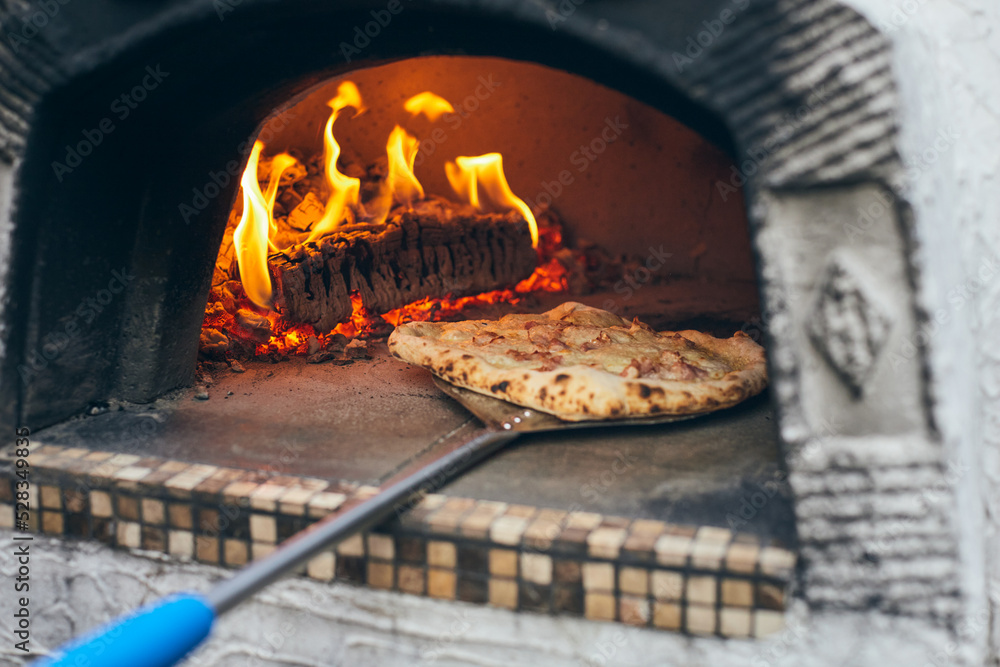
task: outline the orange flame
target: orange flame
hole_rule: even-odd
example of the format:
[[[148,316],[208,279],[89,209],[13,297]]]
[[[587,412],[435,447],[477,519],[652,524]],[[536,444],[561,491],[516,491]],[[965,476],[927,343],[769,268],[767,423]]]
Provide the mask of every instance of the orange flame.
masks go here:
[[[528,205],[511,191],[504,174],[502,164],[502,157],[500,153],[490,153],[478,156],[457,156],[454,162],[446,162],[445,167],[446,175],[455,193],[476,208],[481,210],[482,206],[479,196],[480,183],[492,203],[498,207],[513,208],[519,211],[529,226],[533,247],[538,248],[538,229],[536,221]]]
[[[342,150],[333,135],[333,126],[340,112],[348,106],[356,109],[355,117],[364,110],[360,94],[355,83],[346,80],[339,86],[337,95],[327,103],[333,109],[324,129],[324,156],[325,172],[331,192],[325,208],[323,217],[316,223],[306,241],[312,241],[333,230],[347,218],[353,214],[351,208],[358,205],[360,189],[360,179],[349,177],[339,171],[336,164]]]
[[[331,333],[331,335],[339,333],[349,338],[353,338],[363,331],[366,323],[370,317],[365,308],[360,294],[352,291],[349,295],[352,303],[352,314],[350,320],[337,325]]]
[[[387,144],[388,167],[387,186],[394,199],[403,204],[412,204],[414,200],[424,197],[424,191],[413,171],[414,162],[420,142],[397,124],[390,134]]]
[[[278,188],[282,174],[289,168],[298,162],[296,159],[287,153],[282,153],[275,156],[272,160],[268,186],[264,196],[269,219],[269,232],[268,245],[271,250],[276,251],[280,250],[271,239],[277,232],[277,225],[273,214],[273,210]]]
[[[263,308],[271,308],[272,288],[267,262],[268,240],[270,221],[269,209],[257,179],[258,160],[263,144],[256,140],[241,180],[243,195],[243,211],[241,219],[234,233],[234,245],[242,283],[249,299],[255,304]]]
[[[404,109],[414,116],[423,113],[429,120],[434,121],[438,120],[443,113],[454,113],[454,108],[448,101],[433,93],[426,91],[411,97],[404,102]]]
[[[561,240],[552,235],[558,233],[547,227],[540,246],[538,225],[529,207],[511,191],[503,171],[502,156],[497,152],[478,156],[459,156],[444,166],[448,180],[459,197],[478,209],[485,207],[480,190],[491,207],[517,210],[528,223],[533,245],[542,259],[534,274],[510,290],[490,292],[475,297],[428,299],[391,312],[382,317],[365,309],[358,294],[352,294],[353,313],[350,321],[338,326],[335,331],[349,336],[377,332],[379,323],[453,315],[468,305],[518,301],[521,294],[534,291],[561,291],[567,288],[568,272],[551,254],[549,246],[561,247]],[[324,172],[330,191],[322,216],[309,233],[305,241],[312,241],[331,232],[344,222],[359,214],[368,219],[385,220],[394,201],[408,206],[426,193],[413,171],[420,142],[400,125],[395,126],[387,141],[388,173],[378,197],[367,203],[367,214],[360,201],[360,179],[347,176],[337,169],[341,148],[333,133],[334,124],[344,108],[354,107],[356,116],[364,111],[361,96],[355,83],[341,82],[336,96],[328,101],[331,112],[324,129]],[[278,250],[273,241],[278,235],[273,209],[283,173],[299,162],[285,152],[272,158],[266,192],[262,193],[257,175],[263,144],[258,141],[254,146],[241,180],[243,196],[243,213],[234,234],[237,263],[247,298],[259,307],[271,309],[273,289],[267,263],[268,247]],[[448,101],[426,90],[405,100],[404,109],[413,115],[423,114],[433,122],[454,109]],[[300,345],[315,332],[279,326],[281,317],[272,312],[275,335],[267,346],[286,350]]]

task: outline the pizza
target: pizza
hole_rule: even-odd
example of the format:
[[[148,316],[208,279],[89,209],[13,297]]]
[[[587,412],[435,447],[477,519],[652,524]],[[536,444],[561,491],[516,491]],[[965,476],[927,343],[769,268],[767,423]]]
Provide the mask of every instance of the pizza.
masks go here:
[[[450,383],[573,421],[623,418],[640,416],[697,414],[730,407],[762,391],[768,382],[764,350],[742,331],[725,340],[698,331],[658,332],[636,319],[630,322],[610,312],[570,301],[542,314],[511,314],[496,320],[474,320],[455,322],[410,322],[397,327],[388,340],[389,351],[400,360],[422,366]]]

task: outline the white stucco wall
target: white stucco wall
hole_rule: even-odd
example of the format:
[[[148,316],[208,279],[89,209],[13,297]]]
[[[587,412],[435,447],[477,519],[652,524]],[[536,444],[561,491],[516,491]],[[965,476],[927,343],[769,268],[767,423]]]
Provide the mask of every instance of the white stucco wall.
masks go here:
[[[959,475],[957,514],[962,532],[963,579],[969,602],[964,621],[979,618],[991,592],[1000,589],[1000,360],[1000,3],[990,0],[848,0],[892,37],[901,103],[901,148],[909,175],[905,184],[915,209],[917,234],[924,241],[918,252],[928,274],[921,291],[922,306],[939,323],[926,329],[932,345],[931,369],[937,409],[935,417],[950,459]],[[992,631],[969,632],[961,641],[974,654],[989,640],[993,665],[1000,661],[1000,616],[994,608]],[[959,379],[977,377],[975,384]]]

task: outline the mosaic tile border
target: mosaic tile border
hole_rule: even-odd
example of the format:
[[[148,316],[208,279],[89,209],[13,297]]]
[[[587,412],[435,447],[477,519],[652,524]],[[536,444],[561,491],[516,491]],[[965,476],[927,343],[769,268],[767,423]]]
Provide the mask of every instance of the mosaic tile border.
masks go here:
[[[785,599],[797,557],[791,551],[724,528],[681,526],[668,523],[429,494],[402,516],[366,534],[354,536],[310,561],[301,574],[322,581],[342,580],[375,588],[534,612],[571,615],[703,635],[758,638],[783,628]],[[348,503],[377,493],[374,487],[181,462],[161,458],[41,445],[31,450],[30,529],[37,532],[95,540],[117,548],[150,550],[200,562],[237,567],[271,552],[277,544]],[[0,470],[0,528],[14,527],[13,468]]]

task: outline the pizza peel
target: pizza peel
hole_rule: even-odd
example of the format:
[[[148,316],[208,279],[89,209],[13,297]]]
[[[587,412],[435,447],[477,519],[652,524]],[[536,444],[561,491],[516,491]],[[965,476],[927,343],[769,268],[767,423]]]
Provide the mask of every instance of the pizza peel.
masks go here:
[[[144,667],[165,667],[178,663],[209,636],[215,619],[266,586],[306,564],[313,557],[351,536],[407,511],[429,493],[436,490],[524,434],[614,426],[646,426],[688,420],[705,414],[596,420],[572,422],[450,384],[435,375],[434,384],[479,419],[485,427],[467,440],[438,442],[402,466],[383,483],[375,495],[347,502],[340,510],[289,539],[267,557],[255,561],[204,594],[192,593],[169,596],[72,641],[32,664],[37,666]]]
[[[574,421],[564,420],[550,414],[522,407],[510,402],[470,390],[450,383],[435,375],[432,379],[438,388],[458,402],[481,421],[489,429],[498,431],[522,433],[560,431],[574,429],[594,428],[614,426],[645,426],[689,420],[708,413],[685,415],[660,415],[639,417]]]

